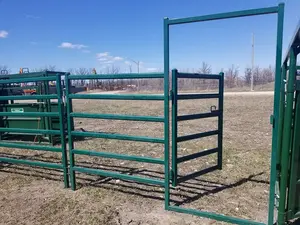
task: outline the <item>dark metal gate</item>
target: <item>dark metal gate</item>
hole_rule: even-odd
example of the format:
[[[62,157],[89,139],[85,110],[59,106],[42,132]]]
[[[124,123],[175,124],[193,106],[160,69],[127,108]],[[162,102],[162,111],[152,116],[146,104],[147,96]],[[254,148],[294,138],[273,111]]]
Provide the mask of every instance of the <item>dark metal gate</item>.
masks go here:
[[[219,75],[215,74],[203,74],[181,73],[180,74],[175,68],[172,72],[172,88],[171,92],[172,102],[172,164],[171,177],[173,186],[175,186],[179,183],[215,170],[218,169],[222,169],[222,153],[223,119],[224,79],[224,74],[220,73]],[[199,79],[208,79],[217,80],[219,83],[219,89],[217,93],[186,94],[178,94],[178,78]],[[178,136],[178,122],[199,119],[210,118],[213,117],[218,117],[218,129],[184,136]],[[178,157],[178,147],[176,143],[183,142],[206,137],[217,135],[218,139],[217,143],[217,147],[207,150],[201,151],[188,155]],[[209,112],[187,115],[178,115],[178,100],[191,100],[194,99],[218,99],[218,106],[210,106]],[[202,157],[213,154],[217,153],[218,160],[216,165],[200,170],[184,176],[178,176],[178,165],[184,162]]]

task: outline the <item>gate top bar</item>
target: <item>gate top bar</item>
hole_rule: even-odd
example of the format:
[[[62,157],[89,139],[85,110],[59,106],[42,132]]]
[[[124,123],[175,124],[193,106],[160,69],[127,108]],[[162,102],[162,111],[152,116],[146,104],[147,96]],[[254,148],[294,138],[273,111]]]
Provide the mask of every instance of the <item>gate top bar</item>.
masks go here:
[[[169,19],[167,24],[171,25],[189,23],[206,21],[217,20],[233,18],[250,16],[254,16],[261,15],[278,13],[278,6],[274,7],[272,7],[255,9],[239,11],[231,12],[227,13],[223,13],[208,15],[201,16],[191,17],[176,19]],[[284,3],[279,3],[282,4]]]
[[[300,19],[298,23],[298,24],[293,36],[292,40],[287,49],[287,51],[283,62],[286,63],[287,63],[288,59],[289,59],[290,49],[291,49],[293,45],[298,44],[300,44]]]

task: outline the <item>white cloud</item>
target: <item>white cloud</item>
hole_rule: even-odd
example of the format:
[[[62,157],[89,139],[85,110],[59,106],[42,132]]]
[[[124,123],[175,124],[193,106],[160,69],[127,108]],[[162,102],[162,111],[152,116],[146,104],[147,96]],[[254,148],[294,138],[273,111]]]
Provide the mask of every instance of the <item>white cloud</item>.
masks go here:
[[[6,38],[8,36],[8,32],[4,30],[0,30],[0,38]]]
[[[147,68],[147,71],[150,72],[157,72],[158,70],[158,68]]]
[[[118,61],[122,61],[123,59],[122,57],[118,56],[113,56],[109,54],[111,53],[107,52],[102,52],[104,53],[97,53],[96,56],[97,60],[101,62],[102,63],[112,63]]]
[[[110,64],[114,62],[110,60],[109,61],[105,61],[102,63],[106,64]]]
[[[112,59],[115,61],[119,61],[123,60],[123,58],[118,56],[117,56]]]
[[[133,64],[129,61],[125,61],[124,63],[128,65],[129,65]]]
[[[105,57],[109,56],[109,52],[105,52],[101,53],[97,53],[96,56],[97,54],[97,58]]]
[[[60,46],[57,47],[63,48],[76,49],[78,49],[87,48],[88,46],[81,44],[73,44],[69,42],[63,42],[63,44],[62,42]]]

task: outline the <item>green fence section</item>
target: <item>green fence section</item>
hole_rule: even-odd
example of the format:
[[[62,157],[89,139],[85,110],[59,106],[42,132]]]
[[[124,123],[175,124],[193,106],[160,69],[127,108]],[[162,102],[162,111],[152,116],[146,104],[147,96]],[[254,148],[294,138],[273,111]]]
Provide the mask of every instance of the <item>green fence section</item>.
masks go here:
[[[224,13],[209,15],[174,19],[164,18],[164,67],[165,75],[169,73],[170,68],[169,33],[170,26],[174,25],[208,21],[226,19],[250,16],[254,16],[270,14],[277,14],[277,33],[276,56],[275,86],[274,107],[274,111],[273,116],[274,120],[272,149],[271,162],[271,172],[269,202],[268,225],[273,225],[274,219],[275,184],[276,180],[276,161],[277,143],[276,143],[278,131],[277,122],[278,124],[279,104],[280,78],[281,70],[282,46],[283,28],[284,8],[284,4],[282,3],[275,7],[264,8]],[[237,224],[263,224],[258,222],[222,215],[215,213],[191,209],[170,205],[169,197],[165,201],[166,209],[173,211],[190,214],[194,215]],[[186,95],[180,99],[197,99],[201,97],[200,95]],[[173,134],[172,144],[176,144],[178,138]],[[208,97],[208,96],[202,95],[202,97]],[[217,96],[210,96],[211,97],[218,97]]]
[[[45,73],[35,73],[23,75],[18,75],[4,76],[0,78],[0,89],[1,93],[0,100],[0,132],[1,134],[0,147],[53,152],[61,153],[61,163],[43,162],[33,160],[5,157],[0,157],[0,162],[4,163],[21,164],[56,169],[60,169],[63,171],[64,183],[65,187],[69,187],[67,155],[65,139],[66,141],[64,117],[64,109],[63,96],[61,84],[62,80],[61,77],[64,73]],[[22,142],[12,141],[9,137],[9,135],[20,135],[24,136],[28,135],[33,137],[48,136],[50,141],[55,136],[61,140],[61,147],[56,147],[43,144],[34,142]],[[34,95],[15,95],[14,92],[9,91],[12,85],[14,89],[23,88],[19,84],[34,83],[44,87]],[[46,91],[50,81],[56,82],[56,94],[50,94]],[[23,100],[36,100],[36,102],[24,103]],[[57,125],[56,127],[51,127],[54,120]],[[54,103],[49,102],[51,99],[57,101]],[[15,102],[15,100],[22,101],[22,103]],[[55,109],[52,113],[53,107],[55,104]]]
[[[169,85],[168,77],[163,74],[115,74],[113,75],[92,75],[80,76],[72,75],[66,76],[66,98],[68,129],[68,137],[70,165],[70,174],[71,186],[74,191],[76,188],[76,172],[87,173],[111,177],[164,186],[168,186],[169,179],[167,175],[165,180],[154,179],[137,176],[123,174],[114,172],[110,172],[98,169],[93,169],[75,165],[75,159],[76,155],[87,155],[93,157],[99,157],[134,161],[155,164],[159,164],[168,167],[168,148],[169,142],[168,135],[166,135],[162,138],[158,138],[141,136],[136,136],[120,134],[99,132],[93,132],[89,131],[85,132],[75,131],[74,126],[74,118],[84,118],[97,119],[116,120],[139,121],[165,123],[165,128],[169,128],[169,98],[168,87],[165,91],[164,95],[153,95],[131,94],[70,94],[71,80],[94,79],[144,79],[159,78],[164,80],[166,87]],[[86,99],[119,100],[164,101],[164,117],[144,116],[109,114],[91,113],[83,112],[85,113],[73,112],[73,99]],[[74,148],[74,137],[89,137],[122,140],[155,143],[165,144],[165,152],[161,152],[165,157],[164,159],[120,154],[79,149]]]
[[[300,163],[300,144],[299,140],[300,130],[300,78],[298,71],[300,68],[297,64],[297,57],[300,52],[300,21],[290,44],[281,69],[280,85],[281,87],[278,105],[279,110],[278,131],[278,135],[273,138],[277,145],[277,161],[276,165],[277,173],[277,183],[276,204],[278,211],[278,224],[283,225],[289,220],[300,217]],[[274,126],[274,118],[271,118],[273,123]]]
[[[202,74],[180,73],[175,69],[172,72],[172,88],[171,92],[172,102],[172,168],[171,173],[172,185],[175,186],[179,183],[190,179],[213,171],[217,169],[222,169],[223,124],[223,113],[224,91],[224,74],[220,73],[219,75],[213,74]],[[178,78],[201,79],[213,79],[218,81],[219,85],[219,89],[218,93],[187,94],[178,94]],[[178,122],[191,120],[209,118],[218,117],[218,126],[217,130],[208,131],[194,134],[187,135],[179,137],[177,132],[178,126]],[[212,136],[214,136],[217,135],[218,139],[216,148],[211,149],[197,152],[193,154],[178,157],[178,150],[177,143]],[[187,115],[178,115],[178,100],[189,100],[192,99],[218,99],[218,106],[211,106],[209,112]],[[178,174],[178,164],[185,162],[212,154],[217,154],[218,162],[217,160],[217,165],[179,177]]]

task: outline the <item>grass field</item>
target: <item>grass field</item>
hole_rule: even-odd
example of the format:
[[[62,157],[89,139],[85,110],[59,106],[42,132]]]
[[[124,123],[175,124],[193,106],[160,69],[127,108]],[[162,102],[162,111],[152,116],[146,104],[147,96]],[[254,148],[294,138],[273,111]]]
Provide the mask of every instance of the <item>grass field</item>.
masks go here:
[[[78,174],[78,188],[75,192],[63,188],[62,175],[60,171],[5,164],[0,164],[0,224],[65,224],[142,225],[149,224],[153,225],[194,224],[224,224],[215,221],[187,215],[164,211],[164,191],[161,187],[102,177],[83,174]],[[171,190],[172,204],[245,218],[263,222],[267,221],[267,212],[269,188],[269,171],[271,144],[271,127],[269,123],[269,117],[272,111],[273,95],[227,95],[224,101],[224,147],[223,170],[210,173],[185,182]],[[162,116],[163,112],[163,103],[155,102],[124,101],[76,100],[74,104],[75,111]],[[106,132],[146,136],[163,137],[163,124],[147,122],[138,122],[79,119],[75,121],[76,129],[81,130]],[[76,141],[76,148],[163,158],[163,146],[159,144],[154,144],[101,139],[86,139]],[[81,156],[76,158],[76,164],[147,177],[163,178],[163,166],[135,162]],[[179,123],[178,129],[179,135],[190,134],[216,129],[217,125],[217,119],[203,119]],[[59,162],[61,155],[14,149],[4,149],[0,150],[0,156],[22,157],[39,160],[55,161]],[[217,142],[216,137],[210,137],[199,140],[184,142],[179,145],[178,154],[183,155],[215,147]],[[208,111],[211,105],[217,105],[214,100],[187,100],[179,103],[179,114],[188,114]],[[179,174],[183,175],[216,164],[216,154],[191,161],[179,165]]]

